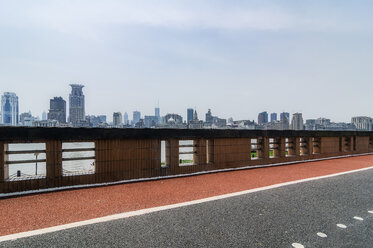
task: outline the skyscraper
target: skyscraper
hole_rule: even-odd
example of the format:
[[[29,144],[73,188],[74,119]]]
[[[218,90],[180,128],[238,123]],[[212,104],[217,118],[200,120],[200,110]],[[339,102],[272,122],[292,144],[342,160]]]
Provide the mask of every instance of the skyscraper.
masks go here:
[[[128,125],[129,124],[128,115],[126,111],[123,116],[123,121],[124,125]]]
[[[156,124],[160,123],[160,110],[159,106],[155,108],[155,112]]]
[[[42,119],[43,121],[47,120],[47,114],[44,110],[42,114]]]
[[[5,125],[8,125],[17,126],[19,121],[19,111],[18,98],[15,93],[9,92],[5,92],[2,97],[1,100],[1,123]]]
[[[271,113],[270,118],[272,123],[273,122],[277,121],[277,113]]]
[[[56,120],[60,123],[66,123],[66,101],[61,97],[55,97],[52,99],[50,99],[50,108],[48,114],[48,120]]]
[[[286,118],[289,122],[290,120],[290,114],[287,112],[284,112],[280,113],[280,121],[284,121],[285,119]]]
[[[302,113],[294,113],[292,119],[291,125],[291,129],[296,130],[303,130],[303,122]]]
[[[160,117],[160,109],[161,108],[157,107],[155,109],[155,115],[156,117]]]
[[[213,123],[213,117],[211,111],[211,109],[208,109],[208,111],[205,116],[205,122],[208,123]]]
[[[137,111],[134,111],[133,114],[133,124],[132,122],[133,126],[140,121],[141,117],[141,112]]]
[[[260,125],[264,125],[262,124],[268,123],[268,114],[265,110],[265,112],[262,112],[258,114],[258,124]]]
[[[187,111],[187,123],[189,123],[192,119],[193,121],[194,110],[192,108],[188,108]]]
[[[113,124],[114,126],[118,126],[122,125],[122,114],[119,112],[114,112],[113,115]]]
[[[80,122],[85,120],[85,98],[82,89],[84,85],[75,84],[71,84],[69,85],[73,88],[69,96],[69,121],[73,123],[74,124],[80,123]]]

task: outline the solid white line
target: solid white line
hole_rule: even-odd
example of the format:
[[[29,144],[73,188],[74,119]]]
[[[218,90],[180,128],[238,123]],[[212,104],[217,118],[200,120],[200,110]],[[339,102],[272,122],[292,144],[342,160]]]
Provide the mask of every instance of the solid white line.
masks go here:
[[[87,220],[46,228],[14,234],[4,236],[0,236],[0,242],[7,241],[49,233],[68,229],[88,225],[111,221],[136,216],[182,207],[214,201],[247,194],[262,191],[273,189],[286,186],[333,177],[364,171],[368,170],[373,169],[373,166],[369,167],[343,172],[327,175],[309,178],[277,184],[253,189],[232,193],[212,197],[191,201],[185,202],[169,205],[139,210],[128,212]]]

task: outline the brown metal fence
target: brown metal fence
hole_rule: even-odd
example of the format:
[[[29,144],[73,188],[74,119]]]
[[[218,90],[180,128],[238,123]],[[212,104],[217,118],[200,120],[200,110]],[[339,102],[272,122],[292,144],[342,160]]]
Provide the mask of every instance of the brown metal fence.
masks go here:
[[[0,176],[0,193],[6,193],[78,185],[101,183],[135,179],[159,177],[233,168],[308,160],[357,154],[365,154],[373,151],[373,132],[347,132],[283,131],[190,130],[154,129],[88,129],[66,128],[8,128],[0,128]],[[14,170],[13,165],[26,164],[37,170],[35,175]],[[26,144],[30,147],[36,144],[43,144],[44,149],[13,150],[9,148],[16,144]],[[78,164],[87,163],[85,168],[75,171],[68,167],[71,162]],[[35,154],[35,159],[14,159],[15,155]],[[190,154],[193,158],[184,163],[181,155]],[[90,144],[88,146],[74,147],[74,142]],[[70,143],[72,147],[65,147],[65,143]],[[179,141],[186,141],[192,142],[187,144]],[[165,145],[162,152],[162,140]]]

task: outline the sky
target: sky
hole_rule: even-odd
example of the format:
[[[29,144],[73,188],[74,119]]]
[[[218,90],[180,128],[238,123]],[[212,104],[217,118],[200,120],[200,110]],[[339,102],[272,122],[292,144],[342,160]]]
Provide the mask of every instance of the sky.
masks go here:
[[[128,112],[131,119],[133,110],[139,110],[144,115],[153,115],[155,106],[159,103],[162,115],[169,113],[181,113],[185,118],[187,107],[196,108],[201,119],[210,107],[212,114],[223,118],[246,119],[256,120],[259,112],[302,112],[304,119],[326,117],[336,121],[350,122],[352,116],[373,116],[372,99],[373,79],[373,0],[340,0],[336,1],[314,0],[252,0],[138,0],[134,1],[114,0],[13,0],[0,0],[0,92],[15,92],[19,98],[20,112],[29,112],[39,116],[49,108],[49,99],[61,95],[68,102],[69,84],[76,83],[85,85],[86,113],[92,115],[107,114],[110,121],[113,112]]]

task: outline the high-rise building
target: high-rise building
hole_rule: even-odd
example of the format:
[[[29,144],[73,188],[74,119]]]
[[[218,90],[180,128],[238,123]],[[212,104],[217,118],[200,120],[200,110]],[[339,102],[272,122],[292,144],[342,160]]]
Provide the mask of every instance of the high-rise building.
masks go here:
[[[160,118],[161,120],[160,114],[160,110],[159,106],[155,108],[155,112],[156,124],[160,123]]]
[[[69,121],[75,124],[79,123],[85,120],[85,98],[82,89],[85,85],[75,84],[71,84],[69,85],[73,88],[69,96]]]
[[[141,118],[141,112],[139,111],[134,111],[133,114],[133,119],[132,123],[134,127],[135,125],[135,124],[139,122]]]
[[[213,117],[211,111],[211,109],[208,109],[208,111],[205,116],[205,122],[208,123],[213,123]]]
[[[156,127],[159,122],[158,121],[159,119],[161,119],[156,116],[145,116],[144,119],[144,127],[148,128],[155,127]]]
[[[302,130],[304,129],[304,125],[302,115],[302,113],[294,113],[292,119],[291,125],[291,129],[296,130]]]
[[[99,115],[98,117],[100,122],[105,123],[107,122],[107,118],[106,115]]]
[[[18,97],[15,93],[9,92],[5,92],[2,97],[1,100],[1,124],[8,125],[17,126],[19,121],[19,110]]]
[[[123,116],[123,123],[124,125],[128,125],[129,123],[128,113],[126,111]]]
[[[290,114],[287,112],[284,112],[280,113],[280,121],[284,121],[285,119],[286,118],[289,122],[290,120]]]
[[[47,120],[47,114],[44,110],[42,114],[42,119],[43,121]]]
[[[277,121],[277,113],[271,113],[270,118],[272,123],[273,122]]]
[[[258,114],[258,124],[260,125],[264,125],[262,124],[268,123],[268,114],[265,110],[265,112],[262,112]]]
[[[188,108],[187,111],[187,123],[189,123],[192,119],[193,121],[194,110],[192,108]]]
[[[48,114],[48,120],[56,120],[60,123],[66,123],[66,101],[61,97],[55,97],[52,99],[50,99],[50,108]]]
[[[357,130],[364,131],[373,131],[373,119],[369,117],[363,116],[359,116],[357,117],[352,117],[351,121],[354,126],[355,126]]]
[[[161,108],[157,107],[155,109],[155,116],[160,118],[160,109]]]
[[[122,125],[122,114],[119,112],[114,112],[113,115],[113,124],[114,126],[118,126]]]

